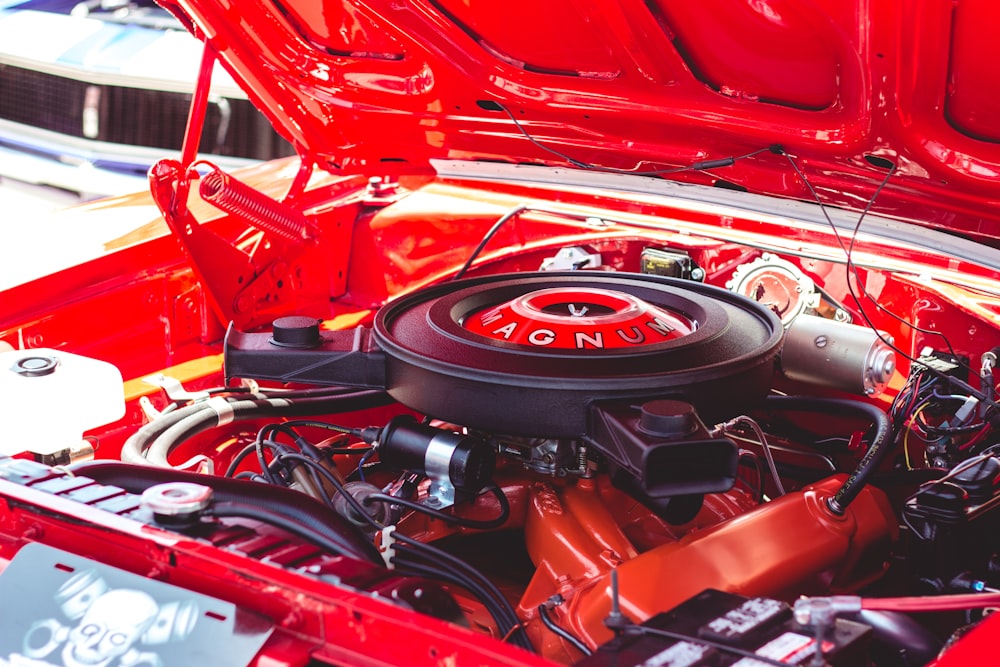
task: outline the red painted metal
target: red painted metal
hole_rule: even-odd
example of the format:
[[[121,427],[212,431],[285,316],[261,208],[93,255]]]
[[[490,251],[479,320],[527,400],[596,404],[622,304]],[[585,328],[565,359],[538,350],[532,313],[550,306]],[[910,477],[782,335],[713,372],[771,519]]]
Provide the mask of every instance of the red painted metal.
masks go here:
[[[338,197],[340,206],[310,220],[297,209],[285,210],[282,204],[242,183],[230,184],[226,179],[205,189],[203,195],[229,211],[229,215],[212,225],[206,225],[195,216],[195,211],[205,211],[204,206],[195,210],[191,202],[193,181],[205,182],[193,168],[171,160],[162,160],[151,169],[150,179],[153,196],[171,229],[182,244],[200,283],[207,292],[212,309],[220,323],[235,322],[244,329],[260,326],[289,311],[326,311],[325,303],[330,297],[342,294],[346,287],[345,268],[353,225],[344,223],[356,210],[348,202],[358,202],[359,191],[347,190]]]
[[[96,431],[100,458],[115,458],[122,441],[144,422],[139,396],[166,403],[141,377],[164,370],[196,389],[222,385],[219,340],[229,319],[245,330],[286,314],[311,314],[335,330],[366,322],[389,299],[452,277],[500,216],[519,210],[490,240],[469,273],[534,270],[565,246],[583,246],[611,270],[638,271],[642,251],[651,248],[687,254],[713,286],[724,287],[736,268],[770,251],[796,266],[860,323],[866,315],[908,355],[928,345],[972,358],[1000,344],[1000,273],[970,250],[962,257],[895,239],[858,234],[851,255],[872,298],[861,295],[846,265],[845,251],[824,222],[792,221],[815,212],[732,196],[706,205],[659,181],[528,166],[427,166],[432,158],[478,158],[509,163],[567,164],[553,149],[591,166],[637,173],[784,145],[827,202],[859,211],[886,172],[865,156],[880,155],[899,167],[873,210],[999,243],[1000,154],[989,92],[995,78],[981,49],[1000,12],[992,3],[722,1],[460,3],[451,0],[243,3],[178,0],[172,8],[188,16],[223,62],[302,153],[302,160],[260,167],[237,176],[274,211],[295,210],[315,239],[250,224],[239,207],[221,211],[200,197],[191,141],[180,162],[161,162],[152,173],[152,196],[93,206],[92,217],[131,208],[147,216],[132,232],[111,237],[91,260],[5,291],[0,316],[0,341],[15,347],[54,347],[105,359],[118,365],[127,380],[128,414],[120,423]],[[504,535],[522,540],[535,571],[499,581],[544,657],[534,657],[499,643],[481,604],[458,592],[475,632],[455,628],[310,578],[175,535],[110,519],[106,513],[0,485],[0,560],[8,561],[25,541],[36,540],[236,602],[273,618],[280,628],[257,660],[257,665],[304,665],[311,659],[348,664],[547,664],[576,660],[578,652],[543,626],[536,607],[558,593],[566,601],[551,610],[556,621],[592,645],[606,638],[609,572],[619,571],[626,614],[641,620],[708,586],[768,597],[855,590],[880,575],[896,521],[879,492],[867,489],[842,518],[830,516],[821,503],[841,482],[837,477],[760,506],[743,487],[710,497],[693,523],[672,527],[612,484],[605,473],[577,481],[541,476],[508,461],[496,475],[512,504]],[[673,175],[695,183],[744,186],[754,192],[809,200],[809,192],[784,155],[767,151],[722,167]],[[244,424],[193,437],[174,453],[178,461],[206,452],[221,470],[259,424]],[[997,629],[990,618],[935,665],[988,664]],[[477,532],[413,514],[399,528],[422,541],[453,543]],[[488,495],[453,510],[467,518],[490,519],[500,508]],[[392,408],[347,417],[352,426],[385,422]],[[891,387],[898,389],[909,364],[902,359]],[[802,392],[803,386],[776,377],[779,389]],[[837,461],[849,469],[858,452],[845,452]],[[365,188],[367,176],[384,177],[383,184]],[[153,200],[167,217],[148,213]]]
[[[784,220],[733,211],[715,211],[650,195],[638,200],[628,194],[568,184],[552,189],[502,179],[489,183],[419,176],[404,180],[413,193],[389,207],[365,208],[359,198],[362,182],[351,178],[333,179],[306,191],[300,198],[304,210],[323,210],[315,218],[336,238],[351,239],[330,244],[327,256],[308,256],[331,272],[332,287],[309,308],[306,302],[288,302],[282,307],[324,318],[368,311],[394,296],[452,275],[499,216],[525,201],[580,212],[580,222],[528,210],[498,231],[472,272],[534,270],[563,245],[584,245],[601,253],[604,264],[616,270],[637,270],[641,249],[652,246],[688,252],[715,285],[724,286],[738,264],[750,261],[761,252],[742,243],[749,241],[807,257],[787,256],[808,276],[861,317],[847,289],[844,255],[830,231],[819,223],[788,227]],[[107,242],[107,253],[93,262],[5,291],[0,319],[0,340],[13,346],[52,347],[102,358],[119,366],[127,381],[219,350],[211,344],[220,340],[224,329],[205,291],[214,289],[212,280],[197,284],[190,264],[163,222],[154,219],[133,234]],[[1000,342],[996,318],[1000,300],[975,285],[987,286],[999,276],[972,261],[860,235],[852,252],[863,280],[877,288],[878,302],[900,316],[946,336],[957,352],[975,357]],[[897,345],[913,354],[925,345],[943,346],[940,336],[914,331],[862,299],[861,304],[877,326],[893,335]],[[212,208],[192,195],[190,209],[203,221],[194,226],[196,236],[211,234],[226,242],[238,242],[248,226],[227,218],[212,219]],[[245,266],[247,253],[231,248],[215,254],[207,250],[199,268],[235,294],[240,273],[226,265],[231,255]],[[280,197],[297,171],[278,165],[241,175],[241,179]],[[587,224],[585,219],[590,215],[623,221],[601,231]],[[150,210],[148,197],[122,201],[136,210]],[[894,272],[873,272],[862,267],[891,261]],[[266,256],[286,258],[258,247],[254,261]],[[267,322],[266,310],[259,312],[259,321]],[[660,228],[630,227],[628,222]],[[329,297],[343,293],[332,305]],[[102,205],[93,212],[106,214]]]
[[[403,181],[412,194],[389,206],[366,207],[358,179],[337,179],[305,189],[299,200],[322,226],[353,228],[341,297],[317,305],[316,313],[338,329],[362,322],[386,299],[453,274],[500,215],[529,200],[538,208],[575,213],[557,216],[529,209],[494,236],[472,273],[534,269],[565,245],[581,245],[601,254],[603,264],[619,270],[636,270],[642,250],[651,247],[687,252],[714,285],[724,286],[736,267],[761,255],[760,245],[778,252],[858,315],[847,289],[843,252],[822,225],[804,223],[792,228],[776,217],[582,185],[541,186],[512,181],[415,176]],[[564,662],[578,655],[541,625],[536,607],[557,592],[568,601],[551,610],[555,620],[592,644],[606,637],[607,572],[620,568],[626,611],[640,618],[685,597],[687,588],[660,583],[655,603],[646,591],[664,570],[683,572],[689,587],[712,585],[769,595],[828,591],[821,584],[839,572],[848,591],[879,571],[889,530],[884,506],[871,493],[863,496],[848,519],[860,531],[850,538],[801,493],[754,510],[746,492],[710,497],[708,515],[675,530],[603,480],[563,486],[515,480],[508,469],[500,478],[512,501],[511,531],[522,529],[538,570],[533,579],[506,586],[545,657]],[[110,248],[99,260],[5,293],[0,339],[17,345],[19,338],[101,357],[118,363],[133,387],[146,374],[216,353],[221,328],[183,253],[162,222]],[[13,546],[1,554],[8,558],[26,531],[41,530],[49,543],[135,570],[126,559],[106,555],[109,543],[148,572],[174,552],[180,565],[168,570],[170,581],[250,605],[291,624],[274,639],[260,659],[302,664],[301,637],[325,646],[320,654],[359,665],[375,659],[359,652],[368,640],[398,644],[403,632],[410,642],[385,662],[431,663],[446,655],[473,656],[487,664],[541,661],[495,644],[488,636],[454,635],[421,617],[345,601],[273,566],[234,561],[195,544],[183,549],[150,546],[134,534],[123,544],[105,517],[87,512],[88,528],[19,510],[0,525]],[[958,353],[974,356],[1000,342],[1000,299],[981,288],[1000,279],[996,272],[966,260],[860,235],[852,257],[864,267],[876,263],[897,269],[891,272],[864,268],[860,274],[882,305],[945,335]],[[238,448],[235,438],[253,425],[216,432],[177,451],[178,461],[205,450],[215,453],[219,470]],[[907,351],[942,343],[935,335],[915,332],[864,302],[866,312]],[[247,227],[230,217],[211,218],[209,206],[192,194],[189,208],[201,232],[237,240]],[[101,431],[100,457],[115,457],[121,440],[143,421],[133,397],[123,423]],[[469,532],[444,529],[442,522],[410,520],[402,528],[421,539],[436,540]],[[298,172],[285,167],[283,180],[262,169],[240,178],[279,194]],[[190,372],[195,387],[220,385],[218,361]],[[492,518],[498,509],[486,500],[461,512],[475,518]],[[358,425],[384,422],[384,414],[360,417]],[[318,626],[347,628],[345,635],[320,633]],[[763,550],[752,558],[740,558],[748,543]],[[472,619],[483,617],[474,602],[465,603]],[[614,225],[594,226],[595,216]]]
[[[203,51],[195,93],[192,98],[183,144],[181,158],[181,164],[190,165],[196,160],[211,87],[211,79],[216,59],[215,53],[211,46],[206,44]]]
[[[1000,633],[1000,616],[994,613],[989,615],[981,622],[964,635],[939,657],[928,664],[927,667],[990,667],[996,663],[996,654],[997,638]]]
[[[618,573],[622,612],[640,623],[665,608],[670,608],[709,587],[750,596],[793,597],[811,592],[852,590],[881,576],[889,549],[897,534],[896,517],[883,492],[868,486],[843,516],[833,515],[824,504],[845,479],[839,475],[777,499],[752,512],[647,552],[636,558],[610,563]],[[609,640],[612,636],[604,621],[610,611],[609,568],[587,579],[587,585],[568,602],[565,619],[577,634],[593,645]]]
[[[239,10],[207,0],[184,0],[170,4],[204,30],[221,59],[286,135],[321,166],[355,172],[386,164],[424,165],[429,158],[474,158],[566,164],[564,160],[528,141],[507,114],[479,101],[501,102],[535,139],[584,163],[636,173],[745,153],[777,143],[796,156],[828,202],[858,210],[885,172],[865,161],[868,154],[895,161],[899,169],[873,209],[996,241],[999,217],[979,201],[997,198],[1000,146],[989,140],[988,90],[991,77],[976,45],[988,43],[981,32],[997,22],[997,6],[987,2],[962,3],[953,15],[950,3],[810,3],[721,0],[711,3],[655,2],[521,3],[500,9],[426,0],[404,5],[383,0],[345,5],[336,0],[305,8],[311,3],[241,4]],[[759,192],[809,199],[809,193],[782,157],[761,156],[706,174],[676,175],[702,183],[719,177]],[[503,20],[518,11],[517,22]]]
[[[22,546],[31,540],[75,553],[118,568],[230,601],[274,621],[276,631],[252,664],[258,667],[282,666],[305,667],[313,657],[363,667],[391,664],[436,664],[440,658],[477,664],[552,666],[550,662],[526,652],[497,642],[484,644],[481,637],[468,630],[411,613],[362,593],[323,583],[273,565],[263,566],[237,553],[216,547],[199,540],[190,540],[50,494],[0,481],[0,489],[5,499],[0,508],[0,564],[7,564]]]
[[[534,483],[531,488],[524,521],[526,546],[537,568],[520,601],[520,612],[537,624],[537,606],[557,594],[568,600],[590,589],[592,582],[627,561],[644,557],[637,546],[647,542],[643,549],[651,549],[650,536],[656,534],[658,545],[674,545],[686,535],[694,535],[712,526],[720,524],[754,508],[756,504],[745,491],[735,489],[727,493],[707,495],[704,506],[693,520],[684,525],[672,526],[659,519],[648,509],[602,480],[581,480],[574,484]],[[553,611],[561,617],[567,615],[567,609],[558,608]],[[638,540],[634,534],[641,531],[642,535]],[[546,634],[538,627],[539,637]]]
[[[650,345],[680,338],[694,331],[697,324],[680,313],[673,313],[621,292],[596,289],[584,291],[562,288],[553,288],[528,293],[509,302],[466,316],[463,327],[486,338],[516,344],[563,349],[586,349],[621,348]]]
[[[850,85],[842,77],[856,77],[862,73],[856,68],[856,54],[850,53],[849,35],[831,29],[834,19],[819,5],[788,1],[735,3],[727,0],[693,3],[661,1],[648,4],[693,75],[720,94],[733,98],[810,110],[829,109],[840,102],[841,89]]]

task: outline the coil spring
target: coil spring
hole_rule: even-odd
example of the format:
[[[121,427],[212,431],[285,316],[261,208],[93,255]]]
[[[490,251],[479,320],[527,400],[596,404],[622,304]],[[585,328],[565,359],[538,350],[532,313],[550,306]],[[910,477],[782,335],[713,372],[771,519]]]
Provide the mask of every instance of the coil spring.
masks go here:
[[[293,209],[219,170],[215,169],[202,178],[199,188],[201,197],[221,210],[232,215],[238,216],[257,229],[293,242],[312,239],[312,226],[302,213]]]

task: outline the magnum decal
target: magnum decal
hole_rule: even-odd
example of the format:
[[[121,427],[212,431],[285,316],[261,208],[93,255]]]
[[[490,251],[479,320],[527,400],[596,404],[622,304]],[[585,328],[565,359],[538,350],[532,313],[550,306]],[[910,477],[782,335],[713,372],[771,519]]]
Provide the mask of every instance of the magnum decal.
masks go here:
[[[529,346],[565,349],[589,349],[622,348],[660,343],[682,337],[697,329],[697,323],[681,314],[647,303],[628,294],[602,289],[551,288],[534,291],[467,317],[464,323],[466,329],[490,339]]]

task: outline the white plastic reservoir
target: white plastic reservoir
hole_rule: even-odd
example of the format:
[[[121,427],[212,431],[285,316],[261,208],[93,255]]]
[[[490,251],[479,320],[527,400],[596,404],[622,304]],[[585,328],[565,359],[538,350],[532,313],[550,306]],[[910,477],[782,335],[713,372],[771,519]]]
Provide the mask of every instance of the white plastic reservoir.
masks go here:
[[[46,349],[0,351],[0,454],[11,455],[26,451],[42,454],[51,454],[78,445],[85,431],[120,419],[125,413],[123,381],[120,371],[113,364],[61,351]]]

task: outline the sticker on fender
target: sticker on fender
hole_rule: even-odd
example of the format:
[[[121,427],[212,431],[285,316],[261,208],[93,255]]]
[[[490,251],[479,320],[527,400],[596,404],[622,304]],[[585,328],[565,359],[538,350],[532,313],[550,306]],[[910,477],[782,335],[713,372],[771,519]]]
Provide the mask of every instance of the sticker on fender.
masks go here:
[[[34,542],[21,548],[0,576],[0,626],[0,667],[44,666],[159,667],[202,665],[241,667],[249,664],[272,632],[272,624],[261,616],[239,609],[233,604],[134,574]]]
[[[791,665],[803,664],[815,654],[815,638],[792,632],[785,632],[762,646],[755,651],[757,655]],[[742,658],[730,667],[768,667],[767,663],[750,658]],[[828,651],[835,647],[831,642],[824,642],[823,650]]]

